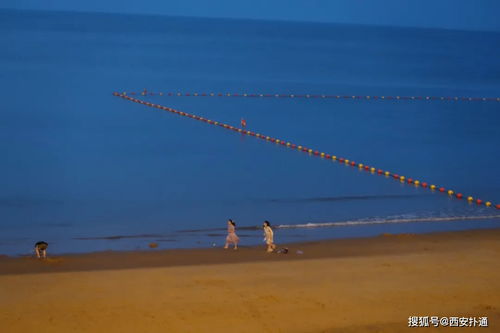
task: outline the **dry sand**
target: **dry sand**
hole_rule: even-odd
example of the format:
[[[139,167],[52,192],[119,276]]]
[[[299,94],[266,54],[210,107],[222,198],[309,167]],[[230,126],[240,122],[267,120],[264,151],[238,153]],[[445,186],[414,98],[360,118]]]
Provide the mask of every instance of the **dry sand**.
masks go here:
[[[0,258],[0,332],[288,332],[375,332],[442,331],[434,328],[408,328],[408,316],[445,316],[488,317],[490,328],[442,328],[443,331],[483,331],[500,332],[500,230],[473,231],[419,235],[382,236],[373,238],[329,241],[316,243],[290,245],[291,253],[285,255],[264,253],[264,248],[242,248],[238,251],[218,249],[107,253],[55,257],[43,262],[25,258]],[[298,249],[305,252],[301,255],[294,253]]]

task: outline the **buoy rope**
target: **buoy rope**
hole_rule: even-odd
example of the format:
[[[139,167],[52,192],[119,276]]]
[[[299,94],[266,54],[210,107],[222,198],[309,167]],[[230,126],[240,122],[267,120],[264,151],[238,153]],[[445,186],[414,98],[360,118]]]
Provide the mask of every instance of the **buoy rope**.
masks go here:
[[[219,97],[262,98],[295,98],[318,99],[370,100],[395,101],[407,100],[438,101],[479,101],[500,102],[500,97],[484,97],[462,96],[414,96],[384,95],[354,95],[310,94],[302,94],[252,93],[233,93],[229,92],[223,93],[220,92],[216,93],[212,92],[208,93],[202,92],[154,92],[145,90],[141,92],[120,92],[124,95],[137,96],[167,96],[190,97]]]
[[[181,111],[168,107],[138,99],[119,92],[114,92],[113,95],[133,102],[169,112],[182,116],[190,118],[240,133],[244,135],[251,136],[292,149],[307,153],[310,155],[333,161],[363,170],[372,174],[382,175],[389,179],[393,179],[402,183],[406,183],[413,186],[420,187],[446,194],[451,198],[461,199],[465,198],[468,202],[489,207],[493,206],[500,210],[500,204],[493,205],[491,201],[486,201],[470,196],[466,196],[461,193],[456,193],[452,190],[426,182],[403,176],[398,174],[361,163],[355,162],[346,158],[322,152],[300,145],[295,144],[290,142],[240,128],[192,114]]]

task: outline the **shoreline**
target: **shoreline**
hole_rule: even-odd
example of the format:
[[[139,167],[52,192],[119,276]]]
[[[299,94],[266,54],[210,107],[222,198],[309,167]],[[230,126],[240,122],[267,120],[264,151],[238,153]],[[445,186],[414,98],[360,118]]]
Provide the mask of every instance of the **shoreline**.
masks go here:
[[[289,254],[265,253],[265,245],[255,246],[241,246],[236,251],[231,248],[226,250],[221,247],[205,248],[174,249],[123,251],[104,251],[84,253],[66,254],[51,256],[49,249],[47,260],[40,260],[32,256],[13,257],[0,255],[0,275],[42,273],[90,271],[150,268],[205,265],[230,264],[258,262],[301,260],[333,258],[367,257],[396,254],[408,254],[432,250],[446,250],[446,246],[440,244],[443,237],[447,239],[447,244],[461,242],[465,238],[489,240],[500,239],[500,228],[480,229],[458,231],[436,232],[417,234],[383,234],[372,237],[367,237],[332,239],[319,241],[278,244],[277,249],[288,247]]]
[[[25,258],[0,258],[0,331],[13,332],[43,331],[56,333],[75,332],[270,332],[310,333],[315,332],[379,332],[390,333],[414,331],[416,327],[408,327],[409,317],[487,318],[488,327],[467,327],[462,329],[497,332],[500,328],[500,241],[500,229],[422,234],[383,235],[378,237],[336,240],[293,245],[289,254],[266,254],[264,247],[242,248],[238,251],[219,249],[160,251],[156,252],[104,253],[50,257],[47,261]],[[299,248],[305,253],[300,256],[294,252]],[[440,326],[437,331],[450,329]]]
[[[500,229],[422,234],[383,235],[378,237],[303,243],[299,247],[305,254],[297,255],[295,244],[287,255],[265,253],[264,247],[242,248],[238,251],[219,249],[160,251],[156,252],[104,253],[54,257],[46,261],[23,258],[0,258],[0,331],[13,332],[41,331],[57,333],[68,332],[271,332],[303,333],[324,332],[359,333],[364,332],[396,333],[416,330],[408,325],[409,317],[487,318],[488,327],[467,327],[462,330],[497,332],[500,328]],[[450,329],[440,326],[437,331]]]

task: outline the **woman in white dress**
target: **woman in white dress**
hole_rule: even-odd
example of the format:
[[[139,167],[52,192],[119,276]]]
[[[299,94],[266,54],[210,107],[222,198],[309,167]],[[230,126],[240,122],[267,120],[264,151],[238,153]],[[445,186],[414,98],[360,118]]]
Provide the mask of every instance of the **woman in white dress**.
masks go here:
[[[274,243],[274,234],[270,224],[269,221],[265,220],[263,224],[264,235],[264,239],[267,245],[267,252],[272,252],[276,249],[276,245]]]

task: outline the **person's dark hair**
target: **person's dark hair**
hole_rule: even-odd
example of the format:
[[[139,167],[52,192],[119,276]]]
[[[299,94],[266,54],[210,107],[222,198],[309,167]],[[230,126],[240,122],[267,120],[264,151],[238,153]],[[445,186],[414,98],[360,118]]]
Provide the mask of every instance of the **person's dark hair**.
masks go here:
[[[267,224],[265,225],[270,226],[270,222],[266,220],[265,222],[264,220],[264,224]]]
[[[227,220],[234,226],[236,226],[236,223],[231,219]]]

